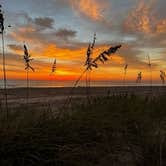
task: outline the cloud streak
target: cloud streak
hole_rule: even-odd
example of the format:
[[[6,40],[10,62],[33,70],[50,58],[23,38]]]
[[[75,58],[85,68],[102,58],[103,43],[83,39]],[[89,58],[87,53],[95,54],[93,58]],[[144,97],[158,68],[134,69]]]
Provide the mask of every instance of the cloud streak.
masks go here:
[[[78,12],[82,15],[87,17],[95,21],[99,21],[103,20],[103,11],[105,10],[106,6],[105,2],[102,3],[96,0],[79,0],[81,1],[75,0],[70,0],[71,4],[73,8],[73,10]]]

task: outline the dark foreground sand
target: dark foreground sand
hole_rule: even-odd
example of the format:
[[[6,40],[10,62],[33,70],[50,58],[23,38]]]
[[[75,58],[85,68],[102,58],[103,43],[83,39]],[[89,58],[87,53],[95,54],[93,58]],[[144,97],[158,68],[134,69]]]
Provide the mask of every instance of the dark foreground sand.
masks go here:
[[[29,91],[29,104],[36,106],[42,105],[46,105],[51,104],[51,106],[59,106],[63,105],[66,100],[70,95],[74,98],[83,98],[87,97],[87,89],[84,87],[78,87],[73,90],[72,92],[71,88],[64,87],[66,88],[30,88]],[[145,86],[134,86],[126,87],[128,86],[124,87],[91,87],[88,91],[88,93],[92,96],[106,96],[111,95],[128,94],[132,94],[144,96],[148,95],[149,96],[157,96],[166,94],[166,87],[164,86],[155,86],[151,87]],[[25,88],[16,88],[14,89],[8,89],[8,98],[9,106],[11,107],[23,105],[27,103],[26,97],[27,95],[27,89]],[[3,105],[4,101],[4,94],[2,88],[0,91],[1,96],[0,101]]]

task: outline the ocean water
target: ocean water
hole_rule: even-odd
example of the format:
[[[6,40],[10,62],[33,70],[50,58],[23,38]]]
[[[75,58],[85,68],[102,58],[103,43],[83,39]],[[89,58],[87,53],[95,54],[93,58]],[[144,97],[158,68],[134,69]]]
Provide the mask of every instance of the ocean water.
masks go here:
[[[48,80],[50,81],[44,80],[30,80],[29,82],[29,86],[32,87],[41,87],[45,88],[50,87],[73,87],[75,81],[64,81]],[[124,84],[120,81],[91,81],[91,86],[97,87],[101,87],[106,86],[106,87],[117,86],[124,86]],[[26,80],[8,80],[7,83],[7,88],[22,88],[26,87]],[[133,82],[126,82],[125,86],[146,86],[151,85],[147,82],[144,82],[140,84],[137,84]],[[80,81],[78,85],[76,86],[82,86],[80,87],[86,86],[86,85],[85,81]],[[162,84],[154,81],[153,86],[159,86]],[[3,80],[0,80],[0,88],[3,88]]]

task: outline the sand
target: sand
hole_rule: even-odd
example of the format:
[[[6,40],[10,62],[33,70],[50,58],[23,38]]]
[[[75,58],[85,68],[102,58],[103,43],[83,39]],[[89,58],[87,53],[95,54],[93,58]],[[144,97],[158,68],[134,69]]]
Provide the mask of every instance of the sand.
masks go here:
[[[74,98],[86,98],[87,96],[87,89],[84,87],[78,87],[74,89],[71,94],[71,88],[30,88],[29,91],[29,98],[28,103],[34,106],[38,106],[40,105],[42,106],[50,104],[55,106],[58,107],[64,104],[64,103],[69,96],[71,96]],[[125,86],[127,87],[92,87],[88,89],[88,93],[92,96],[106,96],[111,95],[128,94],[132,94],[144,96],[155,96],[162,95],[166,94],[166,87],[164,86],[155,86],[151,87],[145,86],[129,86],[131,87]],[[8,94],[8,99],[9,107],[14,107],[26,104],[27,102],[26,97],[27,99],[27,89],[25,88],[15,88],[13,89],[9,89],[7,90]],[[2,102],[0,103],[4,103],[4,94],[2,89],[0,89],[1,97],[0,101]]]

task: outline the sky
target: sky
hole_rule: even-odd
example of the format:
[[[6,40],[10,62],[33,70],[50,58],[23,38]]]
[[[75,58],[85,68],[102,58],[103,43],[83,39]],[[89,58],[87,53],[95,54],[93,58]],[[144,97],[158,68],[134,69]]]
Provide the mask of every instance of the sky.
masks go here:
[[[90,0],[16,0],[1,0],[0,3],[2,4],[5,18],[5,48],[7,75],[7,79],[22,80],[26,79],[25,65],[23,58],[23,44],[27,45],[29,52],[33,59],[31,65],[35,68],[35,72],[30,72],[30,79],[35,80],[46,80],[53,79],[65,81],[66,80],[76,80],[85,67],[84,65],[86,58],[86,51],[89,43],[93,41],[93,36],[95,32],[97,37],[95,47],[93,53],[93,58],[106,49],[117,44],[122,44],[122,48],[115,54],[104,64],[100,63],[98,68],[92,71],[91,76],[91,80],[108,80],[119,81],[123,79],[125,64],[129,64],[126,79],[129,81],[135,81],[138,73],[142,72],[143,80],[149,81],[150,75],[147,56],[150,55],[152,66],[153,80],[160,81],[160,70],[166,71],[166,37],[166,12],[165,8],[166,4],[166,0]],[[56,57],[57,61],[57,67],[55,76],[50,76],[51,68],[53,62]],[[0,79],[4,78],[1,70],[0,72]]]

